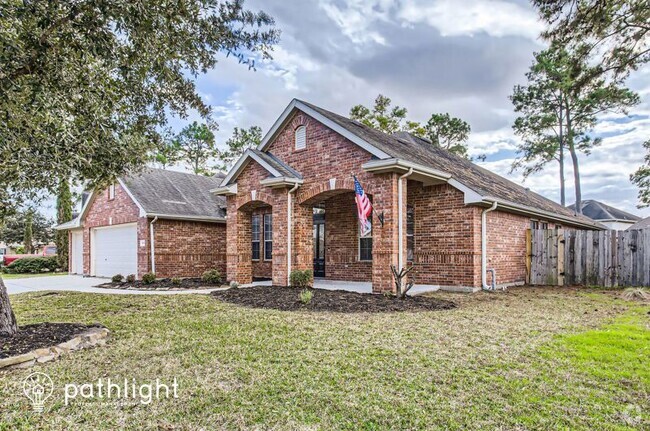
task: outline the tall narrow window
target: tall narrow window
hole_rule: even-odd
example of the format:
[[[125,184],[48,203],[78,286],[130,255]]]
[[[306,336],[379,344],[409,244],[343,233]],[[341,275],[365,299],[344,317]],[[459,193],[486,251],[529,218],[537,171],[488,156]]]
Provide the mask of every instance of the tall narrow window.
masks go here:
[[[359,261],[372,261],[372,229],[369,234],[359,237]],[[369,217],[370,221],[372,225],[372,217]]]
[[[264,260],[272,260],[273,231],[272,222],[272,214],[264,214]]]
[[[115,185],[114,183],[110,185],[108,191],[108,196],[109,200],[111,200],[115,198]]]
[[[260,260],[260,215],[253,215],[251,220],[251,224],[252,252],[252,260]]]
[[[407,262],[413,262],[414,256],[414,248],[415,242],[414,243],[415,222],[415,218],[414,207],[408,204],[407,209],[406,236],[407,246]]]
[[[531,229],[536,230],[534,229],[539,229],[539,221],[535,220],[531,220],[530,223],[530,225]]]
[[[306,126],[299,126],[295,131],[295,149],[298,150],[306,148]]]

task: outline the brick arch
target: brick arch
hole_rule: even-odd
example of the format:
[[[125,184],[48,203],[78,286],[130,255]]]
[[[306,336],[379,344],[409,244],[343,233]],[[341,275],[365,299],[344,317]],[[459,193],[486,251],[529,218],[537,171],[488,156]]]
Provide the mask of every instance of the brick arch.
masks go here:
[[[307,126],[308,124],[308,119],[305,114],[299,113],[293,119],[290,124],[291,128],[294,130],[301,126]]]
[[[272,197],[269,193],[261,190],[257,190],[254,197],[252,192],[247,193],[246,195],[241,197],[238,201],[237,210],[246,211],[252,210],[259,207],[266,206],[273,206],[273,202]]]
[[[342,193],[349,192],[354,192],[354,178],[347,178],[345,179],[337,179],[334,181],[328,180],[313,185],[305,189],[300,189],[297,195],[296,202],[301,205],[310,205],[320,200],[324,200]],[[368,195],[372,195],[372,188],[364,185],[364,189]]]

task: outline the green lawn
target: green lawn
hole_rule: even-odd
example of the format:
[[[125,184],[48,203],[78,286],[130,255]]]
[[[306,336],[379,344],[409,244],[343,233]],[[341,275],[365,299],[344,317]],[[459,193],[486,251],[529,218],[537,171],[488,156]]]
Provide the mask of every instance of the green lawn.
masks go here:
[[[74,353],[59,360],[31,369],[0,373],[0,430],[31,429],[312,429],[378,430],[383,429],[641,429],[650,422],[650,305],[618,299],[616,295],[603,291],[517,288],[506,293],[465,295],[435,294],[458,302],[459,309],[426,313],[362,314],[298,313],[248,309],[222,303],[208,296],[120,296],[72,293],[19,295],[11,297],[20,324],[45,321],[102,322],[113,331],[108,346]],[[93,382],[101,377],[119,380],[136,378],[138,382],[179,380],[179,399],[155,401],[149,405],[108,403],[103,400],[79,400],[64,406],[63,384]],[[43,414],[34,414],[22,394],[22,380],[32,371],[48,372],[57,387]]]
[[[49,273],[29,274],[8,274],[4,273],[0,274],[0,277],[5,280],[19,279],[26,278],[42,277],[57,276],[68,275],[68,273],[66,272],[57,273],[47,272]]]

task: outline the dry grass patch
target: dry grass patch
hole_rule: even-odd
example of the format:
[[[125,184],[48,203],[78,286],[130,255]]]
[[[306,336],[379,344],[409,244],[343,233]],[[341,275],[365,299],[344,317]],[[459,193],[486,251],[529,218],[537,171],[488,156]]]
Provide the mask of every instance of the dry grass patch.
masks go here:
[[[33,415],[20,392],[20,383],[28,371],[0,375],[0,429],[301,429],[541,429],[562,428],[585,429],[632,429],[647,418],[648,402],[649,383],[636,365],[647,361],[647,308],[622,300],[613,295],[584,290],[521,288],[504,292],[469,295],[436,293],[435,298],[452,300],[460,306],[454,310],[414,313],[358,314],[289,312],[245,308],[216,301],[208,296],[116,296],[67,293],[53,296],[23,295],[12,297],[21,324],[49,321],[101,322],[113,331],[108,347],[77,353],[41,368],[57,383],[95,381],[100,377],[115,379],[134,378],[142,381],[179,379],[180,398],[143,405],[112,405],[97,400],[65,406],[60,388],[44,415]],[[615,345],[605,374],[594,371],[600,344],[612,341],[600,336],[621,319],[630,320],[618,329],[627,343]]]

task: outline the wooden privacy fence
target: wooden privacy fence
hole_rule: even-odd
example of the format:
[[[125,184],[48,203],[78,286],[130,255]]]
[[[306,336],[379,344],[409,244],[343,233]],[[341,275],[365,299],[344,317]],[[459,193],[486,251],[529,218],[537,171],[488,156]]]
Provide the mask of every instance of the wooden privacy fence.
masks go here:
[[[532,285],[589,285],[610,287],[623,286],[650,286],[650,229],[618,231],[600,231],[528,229],[526,241],[527,252],[526,263],[528,283]]]

